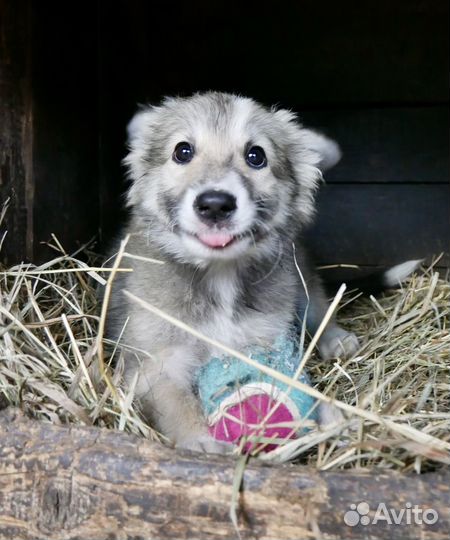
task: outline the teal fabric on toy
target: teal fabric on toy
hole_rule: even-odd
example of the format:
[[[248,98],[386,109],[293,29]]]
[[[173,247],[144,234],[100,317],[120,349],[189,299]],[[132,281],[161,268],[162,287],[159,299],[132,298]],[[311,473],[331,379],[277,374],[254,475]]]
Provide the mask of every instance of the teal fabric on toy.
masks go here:
[[[197,383],[200,400],[207,419],[210,433],[218,440],[239,444],[242,438],[253,436],[254,441],[258,436],[266,441],[262,451],[270,451],[277,447],[280,440],[294,438],[308,429],[301,420],[310,420],[317,421],[317,409],[314,398],[303,392],[279,381],[238,359],[224,355],[220,357],[214,357],[199,369],[197,376]],[[254,346],[244,351],[247,356],[292,378],[297,370],[301,357],[298,345],[298,334],[280,336],[271,347]],[[309,385],[309,378],[303,369],[298,381]],[[244,448],[247,452],[254,449],[255,443],[247,443]],[[271,438],[278,440],[275,444],[266,443]],[[299,425],[298,429],[293,429],[292,425]]]

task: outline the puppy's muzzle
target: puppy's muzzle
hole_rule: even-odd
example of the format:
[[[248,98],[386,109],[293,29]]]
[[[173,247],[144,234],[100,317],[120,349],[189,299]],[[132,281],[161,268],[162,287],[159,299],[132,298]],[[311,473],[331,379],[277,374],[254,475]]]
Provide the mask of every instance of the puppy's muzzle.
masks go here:
[[[209,190],[198,195],[195,200],[193,205],[196,213],[200,220],[208,224],[218,224],[226,221],[230,219],[237,208],[236,199],[233,195],[225,191]]]

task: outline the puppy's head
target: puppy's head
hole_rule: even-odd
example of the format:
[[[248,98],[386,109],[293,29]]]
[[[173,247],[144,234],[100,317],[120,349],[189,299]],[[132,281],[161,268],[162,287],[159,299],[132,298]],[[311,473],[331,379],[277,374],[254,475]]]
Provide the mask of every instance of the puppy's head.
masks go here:
[[[128,125],[130,151],[125,161],[132,184],[127,199],[136,216],[148,224],[148,233],[161,249],[183,261],[202,265],[214,260],[261,256],[275,250],[281,237],[291,238],[312,218],[314,194],[323,169],[332,166],[341,157],[337,145],[319,134],[302,128],[292,113],[285,110],[268,110],[250,99],[228,94],[210,92],[186,98],[167,98],[160,106],[143,108]]]

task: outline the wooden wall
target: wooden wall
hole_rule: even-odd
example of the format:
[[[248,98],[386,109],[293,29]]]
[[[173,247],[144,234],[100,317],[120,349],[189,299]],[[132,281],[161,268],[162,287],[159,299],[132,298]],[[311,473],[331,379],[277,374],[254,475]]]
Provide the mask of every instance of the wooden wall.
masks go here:
[[[0,256],[8,261],[19,260],[31,253],[33,241],[33,225],[32,218],[33,188],[31,178],[32,139],[31,118],[32,109],[30,84],[31,80],[30,37],[31,23],[29,3],[24,3],[20,13],[9,0],[0,0],[0,217],[4,206],[9,201],[10,208],[0,225],[0,243],[4,244]],[[4,236],[7,229],[7,237]]]
[[[38,242],[55,232],[69,249],[99,231],[106,243],[122,221],[121,198],[124,186],[120,161],[124,154],[125,126],[139,102],[156,102],[165,94],[188,94],[196,90],[215,89],[243,93],[268,104],[276,103],[296,110],[306,125],[322,129],[340,142],[344,153],[343,161],[328,175],[320,195],[317,221],[306,238],[319,263],[352,263],[367,266],[392,264],[407,258],[428,256],[449,249],[450,227],[448,73],[448,2],[444,0],[380,0],[325,2],[305,0],[266,6],[262,3],[234,3],[223,0],[176,4],[131,0],[65,3],[48,1],[32,3],[28,20],[32,35],[22,32],[31,52],[33,123],[32,131],[33,241],[27,248],[8,248],[10,260],[24,256],[43,257],[45,252]],[[12,0],[0,0],[12,6]]]
[[[98,110],[97,5],[86,3],[21,0],[0,0],[0,204],[10,197],[10,204],[2,230],[8,230],[0,257],[4,264],[13,264],[26,260],[41,261],[53,253],[45,244],[55,234],[69,251],[97,235],[100,209],[98,151],[99,147]]]

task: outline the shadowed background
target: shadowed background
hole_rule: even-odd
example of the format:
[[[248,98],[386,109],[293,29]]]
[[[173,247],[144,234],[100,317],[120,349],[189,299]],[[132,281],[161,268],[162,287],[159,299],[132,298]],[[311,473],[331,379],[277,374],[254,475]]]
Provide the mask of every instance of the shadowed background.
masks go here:
[[[96,235],[106,244],[124,219],[123,209],[124,173],[120,163],[125,153],[125,126],[139,103],[156,102],[166,94],[186,95],[199,90],[215,89],[245,94],[269,105],[275,104],[295,110],[306,125],[320,129],[340,142],[344,155],[340,164],[327,174],[318,199],[318,218],[305,236],[318,264],[347,263],[373,267],[448,251],[450,242],[448,67],[448,2],[415,0],[318,2],[309,0],[271,4],[198,1],[194,3],[158,3],[139,0],[61,2],[21,0],[0,0],[1,25],[0,74],[0,200],[11,195],[2,259],[9,264],[25,259],[39,261],[49,256],[48,247],[42,244],[54,232],[69,252]]]

